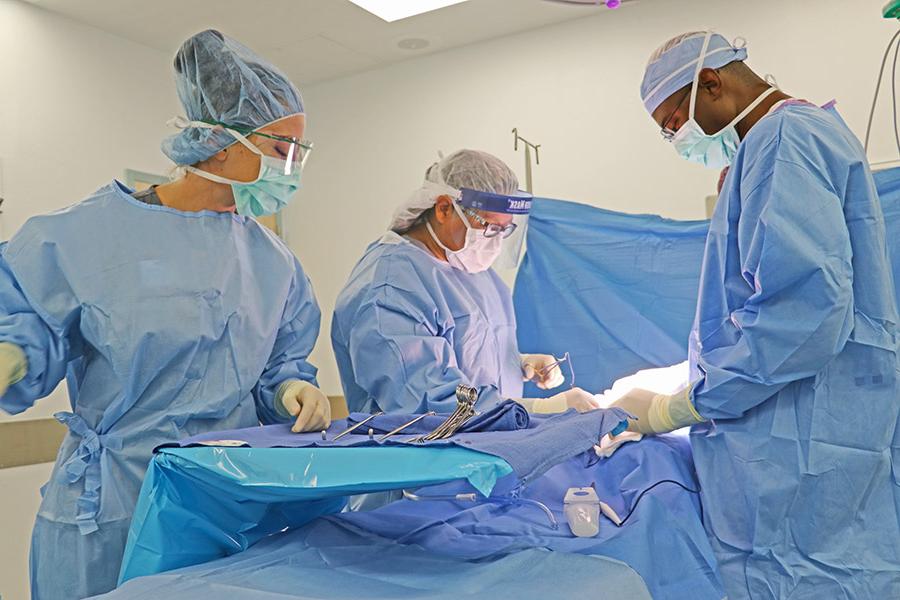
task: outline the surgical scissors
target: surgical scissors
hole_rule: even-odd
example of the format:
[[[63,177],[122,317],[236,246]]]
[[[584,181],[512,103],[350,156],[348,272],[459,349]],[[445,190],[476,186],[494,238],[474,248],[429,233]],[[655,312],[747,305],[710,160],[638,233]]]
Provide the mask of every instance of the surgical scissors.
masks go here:
[[[420,443],[426,441],[430,441],[452,437],[464,424],[476,414],[474,407],[478,399],[478,389],[464,384],[459,384],[456,389],[457,406],[453,413],[447,417],[447,419],[431,432],[425,435],[409,440],[410,443]]]

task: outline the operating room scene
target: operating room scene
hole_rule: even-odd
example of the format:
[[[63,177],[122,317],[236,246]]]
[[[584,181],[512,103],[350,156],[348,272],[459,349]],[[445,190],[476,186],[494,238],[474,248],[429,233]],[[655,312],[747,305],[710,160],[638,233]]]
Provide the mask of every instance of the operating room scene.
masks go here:
[[[327,600],[409,598],[735,600],[900,598],[900,129],[897,92],[900,0],[757,0],[272,0],[264,1],[0,0],[0,600],[233,598]]]

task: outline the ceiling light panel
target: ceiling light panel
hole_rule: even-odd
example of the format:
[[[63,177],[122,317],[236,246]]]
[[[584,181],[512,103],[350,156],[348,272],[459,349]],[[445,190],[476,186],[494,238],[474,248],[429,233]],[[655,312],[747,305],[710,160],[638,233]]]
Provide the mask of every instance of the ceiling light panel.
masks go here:
[[[354,4],[388,22],[392,22],[464,2],[468,0],[349,0]]]

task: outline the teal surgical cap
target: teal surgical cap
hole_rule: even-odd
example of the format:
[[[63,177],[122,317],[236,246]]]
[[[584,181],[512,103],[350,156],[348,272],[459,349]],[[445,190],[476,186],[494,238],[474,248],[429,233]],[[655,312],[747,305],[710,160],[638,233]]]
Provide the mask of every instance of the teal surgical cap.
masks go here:
[[[738,45],[730,43],[721,35],[710,32],[692,32],[677,36],[664,44],[653,53],[646,67],[641,87],[641,97],[647,111],[651,114],[667,99],[676,92],[693,82],[706,37],[710,37],[709,43],[702,59],[702,68],[710,68],[717,69],[736,61],[744,61],[747,57],[747,52],[742,43]]]

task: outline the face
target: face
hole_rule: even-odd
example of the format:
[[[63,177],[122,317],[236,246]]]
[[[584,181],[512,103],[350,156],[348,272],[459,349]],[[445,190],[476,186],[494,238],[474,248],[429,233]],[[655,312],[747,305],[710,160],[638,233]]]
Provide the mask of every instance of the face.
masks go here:
[[[734,103],[727,91],[726,83],[717,70],[707,68],[700,71],[694,117],[706,134],[715,134],[729,124],[737,113],[734,109]],[[668,98],[652,113],[652,117],[660,128],[676,132],[689,120],[690,106],[690,99],[693,83],[681,89]]]
[[[467,229],[459,215],[453,207],[453,199],[449,196],[440,196],[435,205],[435,214],[433,228],[436,234],[444,245],[454,251],[462,249],[465,245]],[[514,219],[513,215],[483,211],[476,211],[478,215],[488,223],[495,224],[504,227],[512,223]],[[471,217],[463,213],[470,228],[477,230],[483,230],[487,226],[478,222]]]
[[[202,170],[210,170],[216,174],[229,179],[246,182],[255,180],[259,173],[260,165],[260,157],[240,142],[236,142],[218,153],[207,161],[210,165]],[[299,140],[303,139],[305,128],[305,115],[295,115],[277,121],[259,129],[261,133]],[[249,142],[255,146],[265,155],[277,158],[286,159],[290,143],[254,134],[250,134],[246,136]]]

